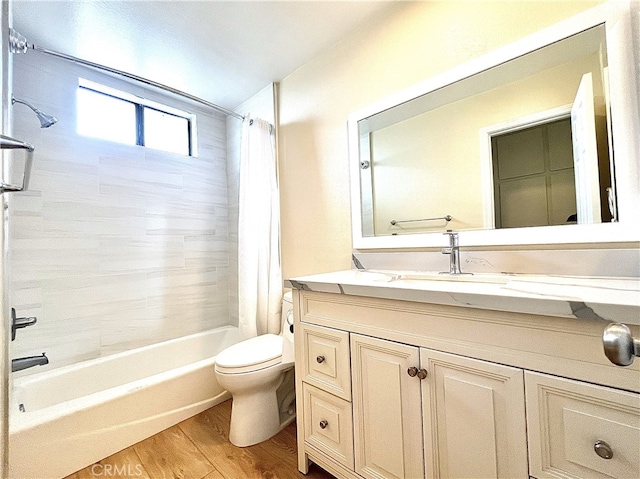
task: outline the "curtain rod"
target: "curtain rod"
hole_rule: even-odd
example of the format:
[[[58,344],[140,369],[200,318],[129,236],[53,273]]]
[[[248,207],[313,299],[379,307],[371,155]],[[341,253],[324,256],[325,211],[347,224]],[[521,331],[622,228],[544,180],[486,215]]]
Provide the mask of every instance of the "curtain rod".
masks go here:
[[[10,49],[12,53],[26,53],[30,49],[70,61],[75,63],[105,71],[163,90],[202,104],[226,115],[242,120],[244,120],[244,116],[225,108],[193,95],[163,84],[120,70],[86,60],[56,51],[46,49],[34,44],[28,43],[26,38],[12,28],[10,30]]]

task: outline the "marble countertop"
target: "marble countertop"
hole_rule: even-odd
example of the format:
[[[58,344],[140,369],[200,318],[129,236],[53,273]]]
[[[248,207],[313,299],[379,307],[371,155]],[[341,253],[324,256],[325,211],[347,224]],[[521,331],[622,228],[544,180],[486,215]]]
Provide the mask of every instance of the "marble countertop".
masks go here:
[[[369,270],[346,270],[334,272],[297,277],[286,280],[286,285],[295,289],[420,302],[504,311],[586,319],[596,319],[640,325],[640,280],[636,278],[595,278],[583,277],[478,273],[471,275],[453,276],[436,272]]]

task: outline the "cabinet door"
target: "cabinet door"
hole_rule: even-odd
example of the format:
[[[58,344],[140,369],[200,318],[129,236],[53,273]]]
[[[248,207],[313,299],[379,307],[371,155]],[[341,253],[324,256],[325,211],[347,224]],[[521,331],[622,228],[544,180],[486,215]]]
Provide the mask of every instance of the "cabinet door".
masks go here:
[[[528,471],[523,370],[426,349],[420,349],[421,366],[428,370],[428,376],[422,383],[424,418],[426,469],[428,478],[528,478]]]
[[[401,478],[414,479],[424,477],[421,406],[420,401],[420,380],[407,374],[408,367],[419,367],[419,353],[418,348],[388,341],[352,334],[351,338],[355,458],[356,472],[366,478]]]

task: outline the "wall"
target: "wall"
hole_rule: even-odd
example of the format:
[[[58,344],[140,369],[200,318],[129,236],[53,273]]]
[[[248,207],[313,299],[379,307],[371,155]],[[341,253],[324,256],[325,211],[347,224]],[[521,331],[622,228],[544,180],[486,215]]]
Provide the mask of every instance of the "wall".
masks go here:
[[[399,2],[390,9],[387,19],[357,31],[325,53],[306,64],[283,80],[280,87],[280,127],[279,144],[282,197],[283,263],[284,277],[350,268],[351,247],[347,121],[348,114],[378,100],[589,8],[601,2],[595,1],[557,2],[520,1],[516,2]]]
[[[41,130],[36,116],[23,105],[12,106],[16,135],[36,146],[30,191],[10,196],[9,270],[10,304],[22,316],[38,316],[37,325],[20,331],[11,346],[12,358],[46,352],[52,368],[228,324],[229,320],[229,233],[226,164],[226,121],[224,116],[101,73],[36,52],[14,56],[14,95],[31,102],[60,120],[55,126]],[[79,76],[198,114],[198,158],[194,158],[81,137],[75,133],[75,93]],[[44,368],[33,368],[17,374],[40,372]]]
[[[230,292],[230,323],[237,325],[239,320],[238,305],[238,237],[239,183],[240,153],[242,126],[243,121],[230,116],[227,119],[227,168],[228,190],[229,226],[229,270]],[[276,126],[276,112],[275,97],[277,89],[277,84],[270,84],[234,109],[234,111],[244,116],[263,119]]]

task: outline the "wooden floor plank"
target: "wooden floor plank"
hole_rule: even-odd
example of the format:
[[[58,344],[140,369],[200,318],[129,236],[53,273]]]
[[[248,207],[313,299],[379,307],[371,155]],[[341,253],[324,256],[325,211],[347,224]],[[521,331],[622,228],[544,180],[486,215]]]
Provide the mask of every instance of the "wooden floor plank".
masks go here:
[[[209,474],[202,479],[226,479],[219,471],[215,470]]]
[[[239,448],[232,445],[229,441],[225,415],[213,408],[183,422],[179,426],[198,448],[225,478],[231,478],[240,477],[249,479],[258,478],[278,478],[274,473],[274,469],[278,465],[266,463],[263,458],[255,454],[252,447],[246,448]]]
[[[213,465],[207,460],[178,426],[173,426],[133,446],[133,448],[140,458],[149,475],[154,479],[201,479],[215,470]]]

